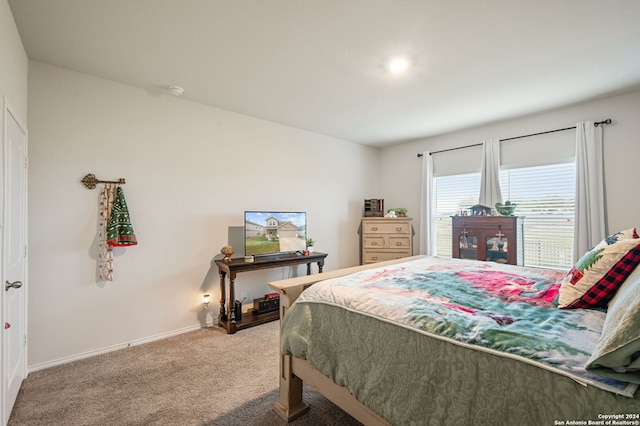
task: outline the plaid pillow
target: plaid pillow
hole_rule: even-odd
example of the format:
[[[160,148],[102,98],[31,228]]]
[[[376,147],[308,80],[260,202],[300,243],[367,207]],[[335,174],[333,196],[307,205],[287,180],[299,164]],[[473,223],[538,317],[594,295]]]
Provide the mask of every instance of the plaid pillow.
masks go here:
[[[640,262],[640,241],[634,228],[614,234],[606,238],[584,255],[569,272],[562,283],[559,292],[559,308],[569,309],[574,308],[582,308],[605,307],[626,279]]]

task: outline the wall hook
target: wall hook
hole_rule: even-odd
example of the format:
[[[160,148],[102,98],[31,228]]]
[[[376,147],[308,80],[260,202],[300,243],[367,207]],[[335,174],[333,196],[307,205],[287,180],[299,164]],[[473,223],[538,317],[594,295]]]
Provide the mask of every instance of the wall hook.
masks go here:
[[[81,182],[87,189],[93,189],[95,188],[97,184],[102,183],[125,184],[125,179],[123,178],[118,179],[120,180],[114,181],[110,181],[98,180],[95,176],[94,174],[86,174],[88,175],[84,176]]]

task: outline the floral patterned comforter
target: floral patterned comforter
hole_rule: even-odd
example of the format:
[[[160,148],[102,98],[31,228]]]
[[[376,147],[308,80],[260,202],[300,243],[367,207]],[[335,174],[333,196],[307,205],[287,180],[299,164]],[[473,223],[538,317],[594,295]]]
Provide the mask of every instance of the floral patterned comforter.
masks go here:
[[[402,264],[367,270],[351,275],[318,283],[305,290],[296,303],[328,303],[403,326],[431,336],[475,349],[513,358],[568,376],[581,383],[591,385],[632,398],[638,386],[599,376],[585,370],[584,366],[599,338],[606,315],[604,311],[587,309],[567,310],[558,309],[556,300],[560,283],[565,273],[557,271],[454,259],[423,258]]]

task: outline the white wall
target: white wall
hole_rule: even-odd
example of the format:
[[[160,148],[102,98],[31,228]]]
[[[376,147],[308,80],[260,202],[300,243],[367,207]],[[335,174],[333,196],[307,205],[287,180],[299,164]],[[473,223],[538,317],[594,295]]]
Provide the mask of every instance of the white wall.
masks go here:
[[[479,143],[488,138],[506,138],[573,126],[579,121],[598,121],[608,118],[613,120],[612,124],[604,127],[605,173],[605,186],[607,202],[608,224],[610,232],[633,227],[640,227],[640,200],[637,196],[637,183],[640,178],[640,169],[637,164],[640,157],[640,144],[637,139],[640,134],[640,121],[637,114],[640,109],[640,90],[630,93],[605,98],[543,113],[452,133],[440,136],[418,140],[383,149],[381,155],[380,192],[385,200],[385,206],[403,206],[409,208],[409,215],[415,217],[414,224],[416,231],[415,247],[419,247],[420,235],[419,217],[420,207],[420,187],[422,162],[416,155],[426,150],[431,151]],[[535,144],[536,137],[521,140],[523,144]]]
[[[27,121],[27,86],[28,60],[24,49],[7,0],[0,0],[0,96],[5,96],[13,109],[26,126]]]
[[[315,250],[328,253],[327,270],[358,264],[358,229],[363,199],[377,192],[378,150],[269,122],[35,62],[29,62],[30,182],[29,202],[30,244],[29,360],[31,370],[167,333],[187,330],[204,322],[200,295],[211,293],[215,311],[218,292],[217,268],[210,263],[227,241],[229,226],[243,226],[243,210],[284,210],[308,212],[308,232],[317,242]],[[139,246],[115,249],[114,282],[95,282],[95,248],[98,190],[87,190],[79,181],[87,172],[105,180],[125,178],[124,190]],[[249,298],[261,297],[268,289],[265,282],[305,271],[305,267],[238,274],[236,292],[249,292]]]

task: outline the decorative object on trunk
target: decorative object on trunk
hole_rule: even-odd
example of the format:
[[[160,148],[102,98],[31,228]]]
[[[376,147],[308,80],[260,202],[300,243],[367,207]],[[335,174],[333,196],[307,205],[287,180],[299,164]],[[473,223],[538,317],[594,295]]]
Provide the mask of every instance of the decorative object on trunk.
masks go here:
[[[505,204],[500,203],[496,203],[495,206],[497,212],[504,216],[509,216],[513,215],[514,212],[516,207],[516,204],[506,200]]]
[[[225,262],[229,262],[232,260],[231,257],[235,252],[233,247],[230,245],[226,245],[222,247],[221,252],[224,256],[224,260]]]
[[[480,204],[477,204],[469,208],[472,216],[490,216],[491,214],[491,208]]]

